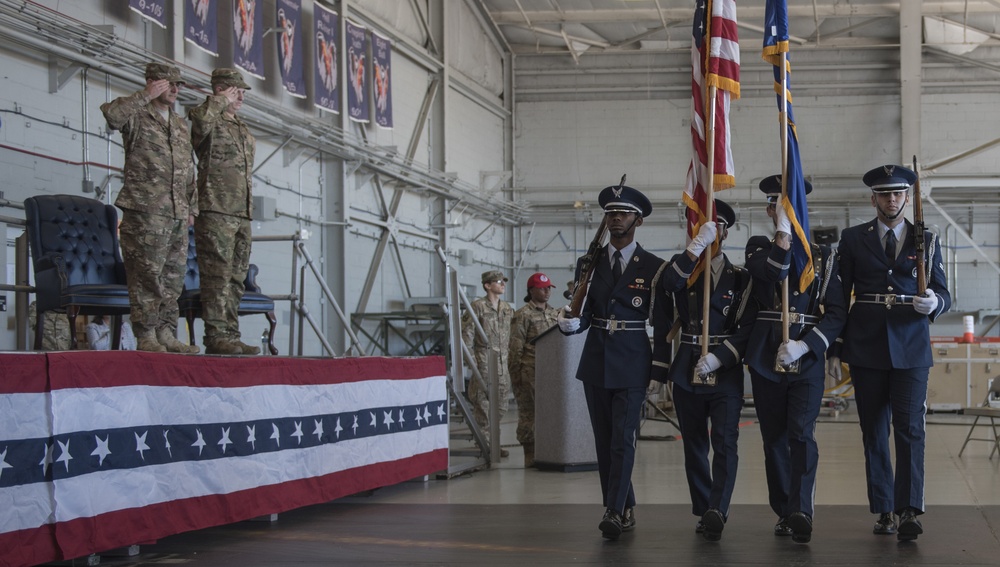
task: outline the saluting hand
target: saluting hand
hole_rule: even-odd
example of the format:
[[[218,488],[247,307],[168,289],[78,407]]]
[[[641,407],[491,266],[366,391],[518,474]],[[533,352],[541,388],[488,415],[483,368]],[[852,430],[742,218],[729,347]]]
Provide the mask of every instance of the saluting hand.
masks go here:
[[[148,99],[153,100],[159,97],[160,95],[168,90],[170,86],[170,82],[164,79],[148,80],[144,90]]]
[[[938,303],[937,295],[930,289],[926,289],[924,296],[914,296],[913,303],[915,311],[923,315],[928,315],[936,310]]]

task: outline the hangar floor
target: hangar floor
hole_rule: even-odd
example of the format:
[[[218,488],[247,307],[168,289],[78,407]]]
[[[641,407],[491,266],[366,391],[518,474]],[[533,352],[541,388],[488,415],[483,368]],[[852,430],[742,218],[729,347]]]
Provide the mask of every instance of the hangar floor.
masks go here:
[[[740,469],[730,518],[721,542],[707,542],[695,533],[684,474],[681,442],[667,439],[678,432],[667,422],[647,421],[643,427],[634,482],[638,500],[636,530],[615,542],[602,539],[597,528],[601,515],[596,471],[565,473],[523,469],[521,451],[514,440],[515,412],[508,413],[502,425],[502,440],[512,455],[493,468],[449,480],[419,479],[377,491],[284,513],[274,522],[246,522],[173,536],[142,547],[139,555],[129,558],[103,558],[101,565],[147,566],[170,564],[207,567],[297,565],[567,565],[572,564],[751,565],[999,565],[1000,556],[1000,457],[989,458],[991,444],[972,441],[961,458],[956,457],[972,420],[959,415],[939,413],[928,416],[925,532],[916,542],[898,542],[894,536],[875,536],[871,532],[875,517],[868,512],[860,434],[853,408],[835,417],[822,417],[817,429],[821,453],[818,477],[815,528],[812,542],[804,545],[771,535],[776,519],[767,505],[760,433],[752,411],[745,412],[740,441]]]

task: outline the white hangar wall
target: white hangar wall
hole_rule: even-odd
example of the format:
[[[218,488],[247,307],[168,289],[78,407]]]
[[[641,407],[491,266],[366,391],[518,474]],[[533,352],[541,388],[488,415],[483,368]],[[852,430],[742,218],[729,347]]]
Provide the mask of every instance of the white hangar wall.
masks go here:
[[[290,97],[280,86],[275,41],[269,34],[264,41],[266,81],[246,77],[252,88],[243,113],[258,141],[254,194],[274,200],[278,217],[253,222],[256,236],[284,236],[307,232],[306,248],[348,318],[357,308],[380,238],[388,228],[401,254],[387,249],[374,276],[365,312],[402,310],[404,298],[444,296],[444,270],[435,246],[442,244],[466,288],[478,296],[480,271],[509,265],[510,219],[497,222],[491,202],[510,201],[510,192],[496,189],[489,173],[510,170],[504,132],[510,122],[503,103],[503,58],[465,3],[416,2],[430,22],[428,29],[418,23],[413,3],[384,1],[339,2],[339,13],[394,41],[392,66],[394,129],[387,130],[314,109],[313,100]],[[122,182],[107,165],[120,169],[124,160],[119,133],[108,134],[99,107],[103,102],[140,89],[145,52],[177,62],[193,85],[183,91],[179,112],[202,101],[212,68],[232,66],[232,39],[224,28],[220,34],[220,57],[212,57],[186,43],[171,22],[180,21],[183,3],[175,2],[167,31],[145,22],[122,2],[41,0],[42,12],[53,10],[52,20],[78,21],[113,34],[114,45],[136,53],[134,67],[112,75],[93,68],[71,76],[57,92],[49,93],[49,53],[44,46],[3,41],[0,49],[0,170],[4,178],[1,215],[23,219],[22,201],[29,196],[48,193],[84,194],[85,180],[104,191],[100,198],[113,203]],[[266,293],[294,294],[291,242],[257,242],[250,260],[262,268],[258,280]],[[304,305],[339,354],[346,350],[349,340],[319,284],[307,269]],[[288,353],[291,313],[288,301],[278,301],[278,348]],[[12,309],[0,315],[0,349],[13,350],[16,340]],[[4,259],[7,267],[6,283],[13,283],[14,241],[23,229],[8,225]],[[245,341],[252,343],[261,334],[263,322],[246,316],[240,322]],[[319,338],[305,324],[303,354],[325,354]],[[426,114],[421,113],[425,95],[435,78],[447,77]],[[396,215],[387,223],[384,210],[396,190],[403,192]],[[314,0],[303,0],[303,24],[311,29]],[[260,7],[266,24],[274,19],[275,1],[265,0]],[[280,121],[290,121],[283,132],[270,128]],[[0,34],[18,32],[4,24],[0,19]],[[56,57],[62,71],[70,64],[64,57]],[[426,47],[431,44],[445,50],[447,57]],[[220,15],[220,26],[229,25],[229,15]],[[305,130],[325,132],[323,141]],[[306,59],[311,61],[312,47],[306,41]],[[413,143],[413,161],[403,158]],[[389,156],[385,166],[371,156]],[[312,77],[307,75],[307,92],[312,93]],[[374,346],[362,339],[366,353]]]

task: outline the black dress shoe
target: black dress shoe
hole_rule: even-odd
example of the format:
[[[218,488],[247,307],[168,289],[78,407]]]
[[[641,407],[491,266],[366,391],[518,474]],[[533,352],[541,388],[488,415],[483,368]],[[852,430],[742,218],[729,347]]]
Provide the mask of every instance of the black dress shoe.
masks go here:
[[[877,535],[891,535],[897,533],[897,525],[893,513],[889,512],[881,514],[874,526],[873,533]]]
[[[792,528],[788,524],[787,518],[779,518],[779,522],[774,526],[774,536],[791,536],[793,533]]]
[[[706,540],[713,541],[717,541],[721,539],[722,532],[725,526],[725,519],[721,512],[717,509],[711,508],[704,513],[701,522],[704,526],[703,536]]]
[[[599,525],[603,537],[609,539],[616,540],[623,531],[623,525],[621,517],[617,512],[609,508],[606,511]]]
[[[625,511],[621,518],[622,518],[622,532],[628,532],[634,530],[636,523],[634,509],[633,507],[626,507]]]
[[[695,528],[695,532],[698,534],[702,534],[705,530],[705,525],[700,519],[696,524]]]
[[[907,507],[900,515],[897,537],[898,541],[909,541],[917,539],[918,536],[923,533],[922,525],[917,518],[917,510],[913,508]]]
[[[792,540],[797,543],[806,543],[810,542],[813,525],[812,519],[803,512],[794,512],[787,518],[787,525],[791,528],[792,534]]]

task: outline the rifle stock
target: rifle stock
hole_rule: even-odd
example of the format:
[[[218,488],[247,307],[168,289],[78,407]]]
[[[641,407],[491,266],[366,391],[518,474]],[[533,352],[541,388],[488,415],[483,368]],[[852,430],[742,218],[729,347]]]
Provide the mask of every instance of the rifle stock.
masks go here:
[[[607,218],[602,216],[602,220],[598,228],[596,235],[590,244],[587,252],[580,260],[579,278],[577,279],[570,306],[570,317],[579,317],[589,288],[589,283],[593,273],[597,265],[597,257],[603,246],[604,237],[607,232]]]
[[[927,287],[926,278],[926,258],[925,226],[923,217],[919,170],[917,168],[917,159],[915,155],[913,157],[913,170],[916,175],[916,180],[914,186],[914,192],[913,211],[914,239],[916,251],[917,271],[917,278],[918,294],[922,295],[925,291]]]

